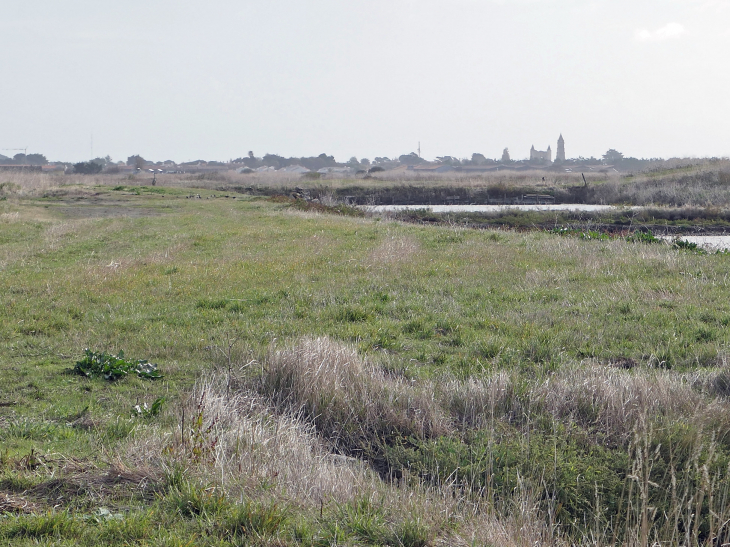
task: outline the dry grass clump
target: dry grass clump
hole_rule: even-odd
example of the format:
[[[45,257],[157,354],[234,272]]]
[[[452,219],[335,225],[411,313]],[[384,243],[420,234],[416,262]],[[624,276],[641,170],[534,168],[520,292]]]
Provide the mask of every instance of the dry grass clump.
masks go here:
[[[18,197],[38,195],[49,189],[70,183],[70,181],[65,180],[63,175],[55,175],[38,172],[5,172],[0,175],[2,186],[0,190],[0,195],[4,194]]]
[[[376,533],[396,537],[410,526],[434,545],[528,545],[607,544],[647,545],[649,540],[681,539],[683,533],[689,542],[704,535],[691,511],[701,511],[703,495],[718,518],[701,517],[710,524],[709,537],[725,535],[726,470],[712,467],[715,436],[706,444],[702,431],[717,431],[712,415],[727,414],[728,404],[711,391],[723,381],[720,372],[700,376],[639,367],[627,370],[587,363],[565,367],[545,379],[528,377],[516,370],[463,381],[443,377],[440,382],[397,378],[359,356],[354,348],[325,337],[302,338],[284,346],[272,344],[259,372],[232,379],[217,372],[198,381],[189,398],[174,412],[177,425],[171,434],[153,426],[128,440],[127,458],[150,476],[182,471],[186,479],[223,493],[230,499],[281,499],[305,511],[321,512],[323,506],[350,533]],[[425,441],[444,435],[468,438],[469,430],[497,429],[498,421],[528,423],[539,415],[598,434],[595,440],[630,456],[623,505],[627,513],[606,519],[605,511],[616,510],[615,505],[588,507],[584,517],[602,524],[576,523],[570,532],[555,520],[554,492],[548,476],[517,475],[514,489],[504,492],[472,490],[454,474],[435,483],[423,482],[414,474],[396,484],[380,480],[371,468],[378,469],[377,448],[395,436]],[[651,490],[661,458],[660,447],[669,437],[658,429],[666,427],[685,436],[669,449],[684,463],[667,462],[673,491]],[[555,450],[555,465],[570,454]],[[663,513],[652,513],[654,503],[661,504]],[[337,451],[360,458],[336,455]]]
[[[454,547],[491,546],[510,547],[530,547],[548,545],[555,547],[566,547],[570,545],[602,545],[587,538],[580,542],[563,537],[558,526],[551,526],[548,519],[544,519],[544,511],[540,499],[545,493],[535,491],[522,482],[508,502],[506,511],[498,513],[491,507],[473,505],[473,512],[459,529],[436,541],[434,545]]]
[[[417,537],[429,538],[426,543],[403,543],[411,545],[454,545],[495,544],[515,547],[547,543],[562,545],[557,529],[551,529],[538,510],[539,501],[525,484],[506,505],[504,513],[497,514],[487,500],[472,496],[455,484],[445,483],[435,487],[410,483],[395,484],[381,481],[362,460],[332,454],[323,444],[313,425],[296,418],[291,412],[275,413],[260,396],[237,387],[230,397],[226,396],[227,380],[224,375],[209,375],[197,383],[185,403],[175,411],[179,425],[171,435],[154,426],[127,441],[126,458],[149,476],[169,475],[180,469],[186,479],[223,492],[230,499],[273,499],[304,510],[320,511],[322,507],[329,507],[345,527],[376,526],[380,533],[400,537],[410,529]],[[345,383],[354,377],[337,372],[351,369],[362,375],[356,384],[374,374],[379,383],[393,382],[390,378],[380,376],[348,347],[328,339],[304,339],[288,350],[270,350],[277,362],[296,359],[291,352],[307,355],[305,361],[311,365],[320,357],[319,366],[305,367],[308,372],[321,368],[317,385],[340,391],[335,398],[348,394]],[[325,355],[334,362],[327,365]],[[128,473],[129,467],[119,466]]]
[[[417,241],[410,237],[387,234],[381,244],[371,252],[367,260],[368,263],[374,265],[385,264],[389,265],[407,261],[415,254],[419,252],[420,247]]]
[[[730,369],[726,368],[722,368],[703,375],[695,380],[694,385],[698,387],[712,396],[726,399],[730,399]]]
[[[449,432],[448,422],[434,397],[433,390],[426,384],[417,385],[407,380],[387,375],[384,371],[364,361],[354,349],[325,337],[317,338],[304,338],[288,348],[272,348],[267,356],[259,388],[279,410],[296,414],[300,413],[315,424],[317,431],[323,435],[338,449],[346,453],[359,453],[395,436],[413,436],[421,439],[434,437]]]
[[[443,486],[437,489],[419,485],[401,486],[381,481],[363,460],[332,454],[321,441],[312,424],[301,420],[289,413],[274,413],[263,398],[236,385],[232,395],[226,396],[228,378],[221,374],[211,374],[198,382],[185,402],[173,412],[179,424],[171,434],[158,427],[151,427],[130,438],[126,443],[125,457],[130,464],[144,470],[147,476],[180,474],[185,482],[199,484],[208,491],[222,492],[230,501],[265,499],[304,511],[314,511],[320,514],[323,508],[349,526],[377,527],[380,533],[395,537],[408,537],[409,530],[418,537],[427,537],[442,545],[448,542],[435,540],[441,535],[452,536],[455,523],[462,523],[470,529],[472,520],[483,523],[485,516],[478,501],[466,499],[461,491]],[[498,523],[498,517],[491,515],[488,520]],[[117,464],[128,473],[130,468]],[[427,543],[405,543],[422,546]]]
[[[0,223],[6,223],[8,224],[20,221],[20,213],[17,211],[9,213],[0,213]]]
[[[443,382],[439,388],[439,399],[444,408],[447,409],[460,429],[475,429],[487,427],[496,420],[520,414],[520,402],[515,391],[515,383],[511,375],[503,370],[493,375],[483,379],[470,378],[465,381],[454,380]]]
[[[601,433],[607,441],[625,445],[631,438],[638,422],[648,416],[654,419],[675,419],[700,420],[718,410],[717,405],[726,408],[726,404],[707,397],[693,387],[693,382],[686,376],[662,370],[642,368],[631,370],[623,370],[608,366],[584,366],[566,367],[536,387],[532,396],[548,412],[558,419],[579,424],[583,428]],[[713,387],[722,383],[721,375],[707,379],[708,393],[714,397]]]
[[[527,412],[546,412],[561,423],[574,424],[601,437],[601,441],[613,446],[627,446],[632,439],[639,421],[648,418],[668,422],[679,420],[690,423],[700,430],[720,429],[724,431],[730,429],[730,421],[724,418],[730,409],[730,374],[725,368],[710,372],[678,374],[670,371],[641,367],[631,370],[607,366],[584,363],[576,366],[567,366],[539,382],[528,381],[515,372],[500,371],[484,378],[470,378],[466,381],[446,379],[436,386],[438,402],[460,430],[494,427],[495,421],[521,421]]]
[[[165,469],[182,468],[187,476],[215,483],[231,496],[260,494],[261,490],[296,499],[298,503],[317,505],[330,501],[344,502],[353,499],[362,488],[372,488],[378,480],[362,464],[354,460],[334,457],[322,446],[311,426],[289,415],[274,415],[266,409],[260,397],[244,391],[226,397],[226,379],[221,376],[209,376],[196,384],[189,398],[177,411],[178,425],[169,437],[156,427],[136,436],[127,445],[127,456],[134,465]]]

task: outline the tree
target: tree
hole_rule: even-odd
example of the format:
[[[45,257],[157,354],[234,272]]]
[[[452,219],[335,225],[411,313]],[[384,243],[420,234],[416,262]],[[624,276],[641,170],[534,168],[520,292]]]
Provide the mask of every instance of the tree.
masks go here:
[[[487,159],[483,154],[479,153],[473,153],[471,159],[472,164],[475,165],[483,165],[487,163]]]
[[[103,168],[103,166],[93,161],[87,162],[81,162],[74,164],[74,172],[80,174],[96,174],[100,172]]]
[[[288,166],[290,162],[285,158],[276,154],[268,154],[268,153],[263,156],[262,161],[265,166],[272,167],[276,169]]]
[[[109,163],[111,162],[111,158],[108,156],[104,158],[100,157],[99,157],[92,159],[91,162],[98,164],[103,167],[104,167]]]
[[[605,162],[611,164],[620,163],[623,159],[623,154],[614,149],[609,149],[602,157]]]
[[[33,153],[35,154],[28,154],[25,158],[25,163],[32,165],[45,165],[49,162],[43,154]]]
[[[312,171],[317,171],[326,167],[334,167],[338,165],[333,156],[323,153],[315,157],[305,157],[299,158],[298,163]]]
[[[362,158],[360,161],[361,165],[362,165],[367,168],[371,163],[369,159],[367,158]]]
[[[419,164],[425,161],[414,152],[409,153],[411,154],[406,154],[399,156],[400,163],[407,165],[414,165]]]
[[[443,156],[441,157],[437,157],[436,159],[441,163],[448,165],[457,166],[461,163],[459,159],[451,156]]]
[[[503,163],[507,163],[511,161],[509,152],[508,148],[504,148],[501,160]]]
[[[133,166],[139,169],[143,169],[147,163],[145,159],[139,155],[134,155],[127,158],[126,164],[129,166]]]

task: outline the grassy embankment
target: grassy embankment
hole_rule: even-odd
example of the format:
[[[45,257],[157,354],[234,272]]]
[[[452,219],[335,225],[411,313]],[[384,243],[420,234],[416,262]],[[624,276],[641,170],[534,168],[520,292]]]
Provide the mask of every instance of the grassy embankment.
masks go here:
[[[0,540],[14,544],[301,545],[525,545],[537,542],[648,545],[651,541],[697,544],[728,541],[730,440],[728,256],[695,254],[662,245],[559,237],[544,233],[473,231],[297,211],[285,203],[241,197],[207,199],[216,192],[168,188],[99,187],[10,194],[0,205]],[[85,347],[152,360],[165,378],[91,379],[72,373]],[[161,398],[161,412],[144,411]]]

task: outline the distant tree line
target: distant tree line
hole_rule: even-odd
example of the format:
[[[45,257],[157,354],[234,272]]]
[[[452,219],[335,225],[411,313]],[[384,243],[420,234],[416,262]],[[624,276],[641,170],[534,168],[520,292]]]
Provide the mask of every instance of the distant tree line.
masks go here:
[[[361,172],[392,169],[402,165],[413,166],[429,162],[413,152],[394,157],[377,157],[373,159],[352,157],[346,162],[339,162],[331,155],[324,153],[308,157],[286,157],[268,152],[259,158],[250,150],[247,155],[231,161],[235,164],[242,165],[253,170],[262,167],[279,169],[294,165],[300,165],[312,171],[330,167],[348,167]],[[600,157],[580,157],[568,159],[561,163],[565,167],[587,165],[603,165],[623,171],[639,171],[659,167],[667,160],[659,158],[641,158],[629,157],[612,148]],[[491,159],[480,153],[473,153],[471,157],[463,158],[447,155],[436,157],[435,162],[451,166],[457,170],[462,167],[529,163],[528,160],[512,160],[509,151],[506,147],[500,158]],[[89,161],[75,163],[57,162],[65,165],[69,168],[73,167],[73,172],[81,174],[94,174],[102,171],[111,173],[119,171],[119,166],[108,156],[95,158]],[[127,158],[126,165],[141,169],[145,169],[155,166],[160,167],[164,165],[195,166],[200,165],[226,167],[230,162],[198,160],[177,164],[170,160],[163,162],[150,161],[140,155],[136,154]],[[35,166],[49,164],[46,156],[39,153],[27,154],[19,153],[11,157],[0,155],[0,165],[31,165]]]
[[[345,166],[345,163],[338,163],[333,156],[323,153],[317,156],[307,157],[292,157],[288,158],[275,154],[268,153],[261,157],[256,157],[253,151],[249,151],[247,156],[234,159],[232,163],[237,163],[242,164],[251,169],[263,167],[271,167],[279,169],[293,165],[300,165],[312,171],[316,171],[323,168],[330,167]],[[357,161],[356,158],[351,158],[350,163],[354,160]]]
[[[35,153],[31,154],[17,153],[12,158],[6,157],[0,158],[0,164],[11,165],[45,165],[49,162],[44,155]]]

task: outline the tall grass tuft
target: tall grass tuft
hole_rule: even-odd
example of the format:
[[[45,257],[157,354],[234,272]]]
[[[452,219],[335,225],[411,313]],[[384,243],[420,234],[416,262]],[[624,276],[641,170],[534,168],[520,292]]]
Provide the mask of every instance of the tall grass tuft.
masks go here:
[[[271,495],[293,496],[302,504],[316,506],[323,502],[349,500],[358,488],[371,488],[375,479],[364,467],[353,461],[341,461],[333,457],[318,438],[312,425],[288,414],[274,414],[259,395],[243,390],[227,395],[227,377],[222,374],[208,376],[198,381],[185,404],[178,408],[178,424],[172,436],[166,436],[154,425],[127,441],[127,458],[136,465],[165,470],[171,490],[186,492],[189,484],[217,485],[230,497],[265,492]],[[197,446],[205,452],[204,457],[193,449],[191,427],[197,430]]]
[[[302,338],[288,348],[272,348],[267,356],[259,388],[278,410],[301,415],[315,424],[316,430],[338,450],[348,454],[359,454],[400,437],[430,438],[449,433],[449,423],[434,396],[433,390],[426,384],[418,384],[386,374],[383,370],[364,361],[357,353],[355,349],[325,337],[317,338]]]

